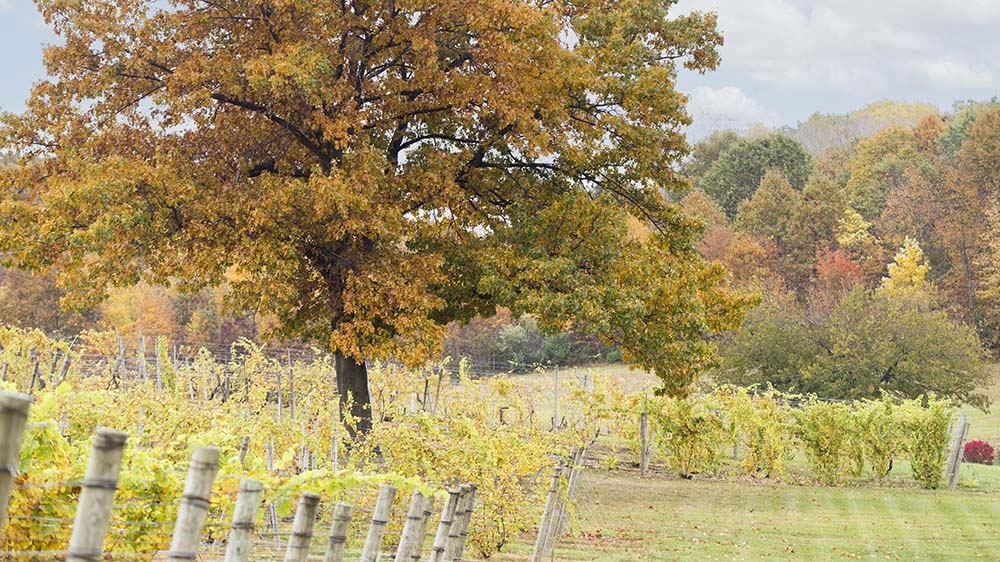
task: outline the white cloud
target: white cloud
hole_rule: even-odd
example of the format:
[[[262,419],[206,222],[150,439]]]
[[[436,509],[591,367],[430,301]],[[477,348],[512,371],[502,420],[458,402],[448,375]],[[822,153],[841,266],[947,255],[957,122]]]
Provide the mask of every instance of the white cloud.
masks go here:
[[[693,10],[717,12],[726,45],[721,49],[723,70],[746,77],[757,86],[806,90],[829,90],[836,93],[877,97],[899,95],[892,88],[902,85],[909,89],[951,87],[988,88],[996,86],[995,76],[1000,75],[1000,37],[994,32],[1000,23],[1000,0],[877,0],[680,0],[675,13],[685,13]]]
[[[911,64],[910,67],[920,80],[946,87],[969,88],[995,88],[998,84],[993,70],[983,65],[972,65],[962,62],[951,60],[931,60]]]
[[[692,136],[696,137],[711,130],[723,128],[741,130],[753,125],[761,124],[772,128],[780,123],[778,115],[764,107],[754,99],[735,86],[727,86],[719,88],[700,86],[692,90],[689,96],[688,110],[694,121]]]
[[[13,0],[0,0],[0,13],[8,11],[13,8]]]

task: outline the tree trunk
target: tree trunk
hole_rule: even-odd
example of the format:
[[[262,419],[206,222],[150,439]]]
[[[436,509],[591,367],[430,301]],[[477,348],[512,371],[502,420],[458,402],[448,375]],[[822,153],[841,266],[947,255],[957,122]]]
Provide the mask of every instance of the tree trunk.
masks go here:
[[[367,369],[363,360],[360,364],[357,360],[338,351],[335,356],[335,365],[338,391],[340,398],[340,419],[344,422],[346,412],[344,408],[349,395],[351,399],[350,415],[356,420],[356,428],[348,424],[344,425],[352,439],[367,434],[372,426],[371,409]]]

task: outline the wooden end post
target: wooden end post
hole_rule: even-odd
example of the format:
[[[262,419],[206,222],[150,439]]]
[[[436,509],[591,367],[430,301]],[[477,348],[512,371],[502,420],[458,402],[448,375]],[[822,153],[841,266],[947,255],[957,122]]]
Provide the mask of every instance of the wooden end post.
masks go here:
[[[196,560],[198,547],[201,541],[201,535],[208,513],[212,485],[218,470],[219,450],[213,447],[196,447],[192,455],[170,546],[168,557],[169,562],[183,562]]]
[[[314,530],[316,517],[320,496],[305,491],[300,497],[297,507],[290,536],[288,542],[284,562],[306,562]]]
[[[452,489],[448,491],[449,496],[443,508],[437,531],[435,537],[429,562],[442,562],[443,560],[449,537],[460,499],[460,491]]]
[[[381,548],[393,500],[397,491],[395,487],[384,484],[380,488],[379,494],[373,514],[368,534],[360,558],[360,562],[376,562]]]
[[[256,516],[258,511],[263,490],[263,484],[256,480],[244,478],[240,483],[225,556],[225,562],[248,562],[253,542],[253,535],[255,528]]]
[[[6,521],[10,494],[13,480],[16,475],[27,417],[32,400],[30,396],[18,393],[8,392],[0,392],[0,532]]]
[[[339,502],[335,506],[331,530],[328,541],[327,550],[324,558],[324,562],[342,562],[344,555],[349,528],[353,510],[350,504]]]
[[[80,494],[66,559],[67,562],[90,562],[103,559],[103,546],[117,485],[127,434],[121,432],[100,428],[96,432]]]
[[[410,559],[410,555],[416,542],[424,538],[418,535],[423,516],[424,502],[425,498],[418,490],[414,490],[411,499],[395,557],[393,562],[406,562]]]

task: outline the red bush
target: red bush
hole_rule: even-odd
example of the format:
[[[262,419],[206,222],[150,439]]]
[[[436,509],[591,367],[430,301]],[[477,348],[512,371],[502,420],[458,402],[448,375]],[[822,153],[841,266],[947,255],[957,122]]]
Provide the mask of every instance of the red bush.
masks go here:
[[[965,446],[963,460],[966,462],[991,465],[994,461],[994,448],[987,442],[979,440],[969,441]]]

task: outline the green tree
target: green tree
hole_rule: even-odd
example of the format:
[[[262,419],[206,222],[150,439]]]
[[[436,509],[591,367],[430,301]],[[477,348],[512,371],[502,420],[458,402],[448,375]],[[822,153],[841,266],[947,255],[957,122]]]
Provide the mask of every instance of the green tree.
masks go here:
[[[970,137],[970,129],[981,114],[997,108],[1000,104],[996,98],[980,103],[970,100],[954,103],[953,114],[947,121],[943,130],[938,138],[938,142],[945,154],[954,157],[958,153],[962,146]]]
[[[798,263],[808,264],[812,268],[815,258],[820,251],[834,244],[839,225],[839,220],[843,215],[847,207],[847,201],[841,188],[834,182],[822,176],[815,175],[810,177],[793,212],[790,220],[786,243],[790,252]]]
[[[367,430],[370,413],[365,359],[392,357],[415,365],[436,350],[447,323],[508,306],[516,314],[535,312],[546,330],[577,326],[620,346],[626,361],[660,373],[670,390],[679,391],[712,356],[708,336],[734,322],[738,303],[721,290],[722,273],[702,261],[693,247],[697,226],[660,195],[685,188],[673,168],[685,151],[683,97],[675,88],[677,66],[704,72],[717,66],[720,37],[714,14],[671,15],[674,1],[642,0],[626,5],[608,0],[536,3],[514,0],[354,3],[301,2],[97,0],[37,4],[62,41],[45,51],[49,79],[36,85],[24,114],[2,116],[2,146],[25,156],[25,165],[1,173],[0,248],[8,262],[35,268],[55,267],[78,304],[101,301],[110,286],[178,279],[186,290],[229,282],[232,307],[276,316],[280,334],[324,342],[335,352],[339,393],[352,396],[360,431]],[[648,237],[629,237],[627,225],[638,216],[649,229]]]
[[[899,127],[890,127],[858,143],[855,155],[850,167],[850,178],[845,186],[852,205],[866,220],[872,221],[880,216],[890,194],[908,182],[909,176],[912,172],[927,164],[919,152],[916,138],[912,131]]]
[[[698,186],[703,190],[721,206],[731,220],[735,217],[740,203],[752,197],[768,169],[779,173],[797,190],[801,190],[811,172],[811,157],[799,143],[783,135],[775,134],[766,137],[738,142],[722,155],[705,174]]]
[[[882,292],[857,287],[825,314],[816,314],[821,308],[789,303],[764,307],[750,314],[744,327],[723,349],[723,362],[718,379],[740,383],[772,383],[779,389],[815,393],[822,397],[847,399],[878,398],[883,391],[906,398],[930,393],[984,407],[989,401],[978,392],[989,376],[984,350],[974,330],[949,318],[944,311],[926,306],[928,298],[904,299]]]
[[[699,181],[718,159],[730,148],[741,139],[736,132],[729,130],[715,131],[710,135],[694,144],[690,155],[686,158],[681,166],[681,173],[697,187]]]
[[[829,179],[816,175],[810,177],[803,192],[798,192],[781,176],[773,172],[765,174],[760,187],[751,199],[742,203],[736,221],[737,227],[755,236],[770,238],[779,248],[781,259],[781,274],[792,287],[800,291],[806,288],[813,274],[818,252],[834,244],[839,222],[846,208],[846,203],[839,187]]]
[[[696,189],[688,193],[681,202],[681,207],[684,213],[691,217],[700,220],[708,232],[714,228],[727,226],[729,222],[721,208],[701,190]]]
[[[792,216],[800,205],[802,196],[779,172],[767,171],[761,181],[760,185],[751,198],[741,203],[735,223],[737,227],[756,236],[772,238],[782,248],[789,233]]]

